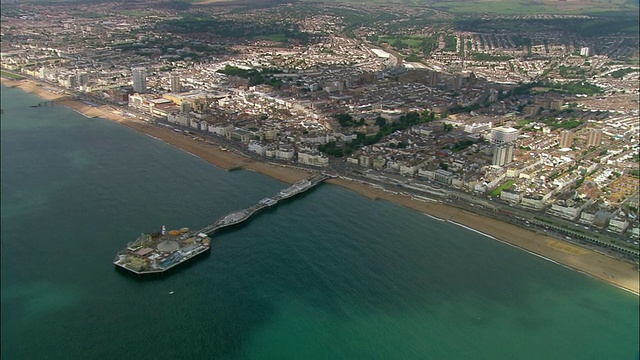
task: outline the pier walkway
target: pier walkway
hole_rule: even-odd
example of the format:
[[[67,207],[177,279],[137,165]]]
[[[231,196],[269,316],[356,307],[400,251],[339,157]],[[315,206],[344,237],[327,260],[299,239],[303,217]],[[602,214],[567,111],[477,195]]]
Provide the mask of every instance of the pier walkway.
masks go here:
[[[195,232],[198,233],[209,234],[219,229],[230,226],[236,225],[245,221],[257,212],[265,208],[274,206],[280,201],[294,196],[304,192],[314,187],[324,180],[336,176],[323,172],[297,182],[273,196],[262,199],[256,204],[248,208],[230,213],[220,218],[212,224]]]
[[[42,101],[35,105],[31,105],[30,107],[38,107],[47,106],[51,105],[52,106],[56,104],[56,101],[54,100],[49,100],[45,101]]]

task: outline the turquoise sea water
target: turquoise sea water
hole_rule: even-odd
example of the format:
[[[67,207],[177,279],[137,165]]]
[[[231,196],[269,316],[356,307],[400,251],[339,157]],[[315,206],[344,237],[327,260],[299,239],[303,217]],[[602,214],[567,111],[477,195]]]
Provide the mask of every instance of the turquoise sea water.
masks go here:
[[[392,203],[368,200],[329,183],[256,216],[248,224],[213,235],[211,253],[166,275],[151,279],[138,279],[117,271],[112,263],[115,253],[142,232],[183,227],[199,228],[236,209],[244,208],[288,185],[249,171],[226,172],[157,140],[105,120],[86,118],[62,107],[29,108],[41,99],[3,86],[1,128],[1,358],[6,359],[566,359],[638,359],[638,297],[452,224],[440,222]]]

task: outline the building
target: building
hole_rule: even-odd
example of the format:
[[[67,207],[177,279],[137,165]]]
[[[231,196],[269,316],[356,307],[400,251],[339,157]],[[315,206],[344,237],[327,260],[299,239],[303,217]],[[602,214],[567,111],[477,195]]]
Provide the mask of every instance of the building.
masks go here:
[[[133,90],[138,93],[144,93],[147,89],[147,72],[145,68],[132,68],[132,74]]]
[[[327,156],[316,151],[307,151],[303,152],[298,152],[298,162],[302,164],[324,167],[329,165],[329,160]]]
[[[250,140],[251,140],[255,137],[253,133],[247,130],[239,128],[236,128],[229,132],[228,131],[226,137],[229,139],[240,142],[244,144],[248,144]]]
[[[474,123],[469,125],[465,125],[464,129],[464,133],[465,132],[472,134],[480,133],[480,132],[491,129],[492,125],[492,122],[488,121],[490,122],[478,123]]]
[[[544,199],[543,201],[543,196],[537,195],[527,195],[522,197],[519,206],[529,209],[536,210],[540,210],[544,208],[545,206]]]
[[[581,47],[580,51],[580,55],[582,56],[586,56],[586,57],[590,56],[590,48],[588,47]]]
[[[428,81],[428,85],[431,87],[435,87],[439,84],[440,78],[440,74],[437,72],[433,71],[429,74]]]
[[[374,158],[372,162],[372,166],[376,169],[380,169],[384,168],[386,164],[386,160],[384,157],[380,156],[375,158]]]
[[[191,110],[191,106],[189,102],[183,101],[185,102],[180,103],[179,108],[180,106],[180,112],[186,114],[188,114]]]
[[[521,193],[516,191],[502,190],[500,194],[500,199],[509,203],[513,205],[514,204],[518,204],[520,203],[522,199],[522,195]]]
[[[66,86],[71,89],[76,88],[76,79],[74,75],[69,75],[66,82]]]
[[[500,145],[494,145],[492,149],[492,165],[503,166],[512,162],[513,161],[514,145],[512,144],[502,144]]]
[[[598,146],[601,144],[602,132],[601,130],[597,129],[590,129],[587,136],[587,146],[591,147],[592,146]]]
[[[149,105],[148,99],[145,97],[139,94],[133,94],[129,96],[128,101],[128,106],[133,107],[138,109],[142,109],[144,107]]]
[[[364,167],[371,167],[372,165],[372,158],[369,156],[365,155],[361,155],[359,159],[359,164]]]
[[[564,101],[561,99],[555,99],[550,102],[550,109],[552,110],[561,111],[564,104]]]
[[[568,206],[564,204],[554,203],[547,211],[548,215],[555,216],[569,220],[574,221],[580,218],[580,215],[583,209],[579,206]]]
[[[617,217],[612,219],[611,219],[609,223],[608,230],[614,232],[618,233],[622,233],[626,230],[629,225],[629,223],[625,218]]]
[[[496,127],[491,130],[492,155],[492,165],[503,166],[512,162],[514,153],[515,143],[518,137],[518,130],[510,127]]]
[[[251,151],[256,153],[262,156],[265,156],[267,147],[266,144],[263,143],[257,140],[250,140],[248,146],[248,151]]]
[[[532,104],[524,107],[523,111],[524,111],[525,116],[535,116],[540,108],[539,106]]]
[[[451,184],[452,180],[453,173],[442,169],[439,169],[434,171],[434,180],[440,183],[446,184],[447,185]]]
[[[292,145],[290,144],[282,144],[278,146],[278,147],[275,151],[274,155],[277,160],[291,161],[294,159],[295,151]]]
[[[514,143],[517,139],[519,134],[517,129],[509,127],[496,127],[491,130],[491,139],[492,143],[497,145],[501,144],[510,143]]]
[[[86,85],[89,81],[89,74],[85,72],[82,72],[77,75],[77,84],[78,86],[82,86]]]
[[[178,93],[182,91],[181,86],[180,77],[177,75],[171,75],[170,80],[170,91],[173,93]]]
[[[415,165],[410,165],[400,163],[399,173],[402,175],[406,176],[410,176],[412,177],[416,175],[418,171],[418,167]]]
[[[560,139],[559,144],[561,148],[570,148],[572,145],[574,136],[572,131],[568,130],[563,130],[560,134]]]

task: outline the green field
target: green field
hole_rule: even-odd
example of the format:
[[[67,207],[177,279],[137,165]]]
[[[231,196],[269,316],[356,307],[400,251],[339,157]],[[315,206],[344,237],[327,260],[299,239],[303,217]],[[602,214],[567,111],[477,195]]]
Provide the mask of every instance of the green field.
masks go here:
[[[507,180],[506,182],[501,185],[497,188],[492,191],[489,195],[489,196],[494,197],[496,197],[500,195],[502,191],[511,187],[515,182],[515,180]]]
[[[410,55],[404,59],[405,61],[410,62],[422,62],[423,58],[415,54],[412,54]]]
[[[431,5],[432,7],[454,13],[465,14],[491,13],[498,14],[528,14],[550,12],[550,7],[535,2],[524,0],[497,0],[489,1],[470,0],[466,1],[448,1],[438,2]]]
[[[427,55],[437,48],[439,33],[435,33],[428,36],[418,36],[396,35],[388,35],[370,38],[370,40],[376,42],[379,46],[383,46],[385,43],[391,46],[395,49],[399,51],[403,49],[411,49],[412,53]],[[453,50],[455,50],[456,43],[455,37],[447,34],[443,34],[444,38],[449,40],[453,39]]]
[[[254,39],[270,41],[280,42],[284,42],[288,41],[286,35],[282,33],[277,33],[279,34],[259,35],[254,37]]]
[[[424,40],[425,37],[411,36],[405,36],[400,35],[396,36],[380,36],[378,40],[382,43],[387,43],[398,48],[398,44],[401,43],[405,46],[411,48],[419,48]]]
[[[428,4],[434,8],[460,14],[470,14],[489,13],[506,15],[515,14],[536,14],[540,13],[555,14],[603,13],[610,12],[638,11],[638,6],[633,1],[621,0],[588,0],[579,2],[575,1],[551,0],[542,1],[540,0],[454,0],[452,1],[434,1]]]
[[[121,13],[127,16],[134,17],[143,17],[151,15],[152,13],[145,11],[127,10],[125,10],[121,12]]]
[[[488,13],[502,15],[529,14],[569,14],[626,13],[638,11],[638,5],[632,0],[506,0],[370,0],[366,1],[360,0],[326,0],[322,2],[335,4],[340,3],[363,5],[369,4],[373,5],[400,4],[410,6],[427,7],[458,14],[479,14]]]
[[[609,74],[612,77],[617,78],[621,78],[628,73],[637,72],[640,70],[636,69],[628,68],[624,68],[619,70],[614,71]]]

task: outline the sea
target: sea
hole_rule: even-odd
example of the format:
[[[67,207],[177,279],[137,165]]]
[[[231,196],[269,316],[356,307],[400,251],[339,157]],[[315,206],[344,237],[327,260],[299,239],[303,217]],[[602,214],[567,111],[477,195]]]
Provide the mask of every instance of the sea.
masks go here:
[[[1,321],[1,359],[639,359],[639,300],[638,296],[454,224],[437,220],[390,202],[369,200],[341,187],[325,184],[257,215],[243,225],[212,234],[212,251],[163,275],[149,278],[131,276],[112,265],[115,254],[142,233],[185,227],[198,230],[230,212],[247,207],[288,185],[248,170],[225,171],[157,139],[101,118],[90,119],[61,106],[30,107],[44,100],[3,85],[1,92]]]

